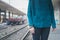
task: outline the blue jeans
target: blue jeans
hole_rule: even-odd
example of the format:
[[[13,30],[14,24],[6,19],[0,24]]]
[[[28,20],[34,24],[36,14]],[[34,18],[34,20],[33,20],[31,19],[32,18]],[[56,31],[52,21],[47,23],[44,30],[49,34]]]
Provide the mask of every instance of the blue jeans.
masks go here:
[[[33,40],[48,40],[49,33],[50,31],[50,27],[48,28],[35,28],[35,32],[36,33],[32,34],[33,38]]]

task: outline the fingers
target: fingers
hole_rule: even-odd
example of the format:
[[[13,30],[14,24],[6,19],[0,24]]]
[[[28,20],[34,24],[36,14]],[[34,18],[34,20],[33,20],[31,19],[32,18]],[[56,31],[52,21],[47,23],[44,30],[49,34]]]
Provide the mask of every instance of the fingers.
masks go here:
[[[35,29],[33,28],[29,29],[29,30],[33,35],[35,33]]]
[[[52,32],[55,32],[56,30],[56,28],[54,28],[53,27]]]

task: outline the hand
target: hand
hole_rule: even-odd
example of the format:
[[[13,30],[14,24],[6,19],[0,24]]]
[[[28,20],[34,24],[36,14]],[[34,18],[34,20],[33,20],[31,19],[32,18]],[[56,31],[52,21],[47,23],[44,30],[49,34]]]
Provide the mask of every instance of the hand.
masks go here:
[[[35,32],[35,31],[34,27],[30,28],[29,30],[33,35]]]
[[[52,32],[55,32],[56,30],[56,28],[54,28],[53,27]]]

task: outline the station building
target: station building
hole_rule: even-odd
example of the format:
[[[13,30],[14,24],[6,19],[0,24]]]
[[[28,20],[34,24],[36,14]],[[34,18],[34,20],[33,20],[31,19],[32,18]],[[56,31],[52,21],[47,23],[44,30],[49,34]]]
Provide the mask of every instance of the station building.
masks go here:
[[[26,15],[26,14],[14,7],[9,4],[10,2],[10,0],[8,0],[6,3],[4,0],[0,0],[0,24],[1,22],[6,20],[6,18],[16,17],[22,15]]]

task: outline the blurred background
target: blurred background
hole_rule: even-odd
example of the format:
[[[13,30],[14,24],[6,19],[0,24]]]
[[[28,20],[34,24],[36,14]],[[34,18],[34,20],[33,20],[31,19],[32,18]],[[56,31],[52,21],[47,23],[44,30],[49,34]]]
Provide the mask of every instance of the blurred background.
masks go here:
[[[27,13],[28,4],[28,0],[0,0],[0,40],[32,40],[32,37],[29,32],[28,26]],[[52,0],[53,5],[54,9],[55,20],[57,25],[57,29],[56,32],[53,33],[52,31],[49,37],[49,40],[59,40],[60,38],[60,30],[59,32],[60,28],[60,0]],[[52,30],[52,29],[51,28],[51,30]]]

